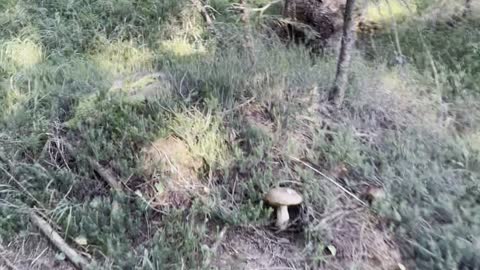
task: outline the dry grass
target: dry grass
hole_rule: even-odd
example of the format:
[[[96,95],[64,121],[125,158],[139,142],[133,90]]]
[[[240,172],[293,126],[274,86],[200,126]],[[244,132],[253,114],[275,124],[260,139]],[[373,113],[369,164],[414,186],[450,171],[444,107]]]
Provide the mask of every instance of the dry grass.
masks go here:
[[[153,207],[170,206],[178,207],[183,205],[186,206],[193,195],[199,196],[208,191],[207,185],[203,184],[200,178],[200,171],[203,165],[203,161],[197,157],[193,156],[187,145],[181,139],[172,136],[156,140],[142,150],[143,169],[146,177],[144,192]]]
[[[38,234],[32,234],[18,238],[4,246],[0,246],[0,269],[9,269],[12,265],[17,268],[14,270],[44,270],[48,269],[65,270],[71,270],[75,269],[67,260],[58,255],[58,252],[53,249],[44,237]],[[2,259],[3,258],[7,259],[12,264],[8,266]]]
[[[211,266],[223,269],[394,269],[411,254],[399,252],[411,249],[417,256],[423,249],[435,254],[435,258],[421,258],[414,262],[426,269],[444,262],[442,252],[452,252],[451,270],[465,261],[462,252],[476,248],[476,217],[475,188],[477,159],[479,149],[476,99],[447,102],[443,99],[443,81],[417,71],[413,65],[390,67],[355,56],[346,103],[342,110],[334,110],[323,100],[335,73],[334,59],[317,57],[302,46],[285,45],[254,31],[256,62],[252,67],[241,46],[242,34],[232,22],[217,24],[222,40],[210,39],[197,14],[188,5],[159,23],[157,11],[180,2],[159,0],[139,1],[136,8],[127,1],[95,1],[86,6],[49,0],[39,4],[21,1],[28,16],[13,18],[38,26],[41,39],[17,39],[1,29],[1,57],[9,63],[0,67],[0,100],[6,109],[1,110],[0,166],[14,164],[9,172],[17,181],[0,174],[0,203],[7,202],[0,210],[0,237],[17,234],[29,227],[11,205],[42,205],[69,240],[80,235],[89,243],[84,249],[108,269],[199,269]],[[292,218],[287,230],[280,232],[273,227],[274,213],[262,200],[263,194],[276,185],[292,187],[304,195],[304,205],[290,208]],[[51,145],[51,136],[61,136],[117,174],[129,191],[112,193],[82,157],[72,157]],[[6,246],[5,256],[15,264],[29,266],[37,256],[38,269],[49,267],[54,251],[33,245],[39,236],[27,234],[24,253],[18,241]],[[377,204],[357,203],[373,187],[380,188],[386,194]],[[294,156],[334,179],[329,181],[292,158]],[[32,53],[31,59],[14,59],[11,55]],[[55,14],[43,13],[53,7],[61,11]],[[25,25],[9,22],[12,29]],[[444,249],[436,249],[438,243],[446,243]],[[104,21],[97,21],[105,12],[108,16]],[[74,20],[69,17],[72,11],[78,12]],[[22,255],[24,259],[15,259],[14,252]],[[467,246],[458,248],[457,239]],[[413,249],[430,239],[421,249]],[[394,239],[394,232],[405,239]],[[449,222],[438,218],[452,217]]]
[[[290,234],[286,233],[278,235],[264,230],[260,230],[253,228],[235,229],[228,232],[218,251],[212,264],[217,269],[302,269],[305,258],[302,252],[303,240],[301,236],[297,234]]]
[[[130,75],[124,75],[114,81],[110,90],[111,94],[119,93],[125,95],[128,100],[135,102],[141,102],[147,100],[155,102],[160,100],[163,101],[172,99],[174,96],[173,87],[168,78],[168,75],[160,72],[153,73],[149,72],[140,72]]]

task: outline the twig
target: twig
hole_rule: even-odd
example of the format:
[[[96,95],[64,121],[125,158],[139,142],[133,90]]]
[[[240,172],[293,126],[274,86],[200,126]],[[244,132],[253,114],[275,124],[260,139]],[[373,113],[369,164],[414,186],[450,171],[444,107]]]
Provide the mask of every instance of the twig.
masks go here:
[[[291,156],[288,157],[295,161],[296,161],[303,164],[303,165],[312,170],[323,177],[327,180],[335,185],[347,194],[353,198],[361,204],[361,205],[366,206],[367,206],[367,204],[354,194],[335,181],[335,180],[323,173],[306,162],[303,161],[295,157]]]
[[[251,97],[251,98],[244,102],[230,109],[226,110],[222,112],[222,115],[227,115],[227,114],[242,108],[243,107],[249,104],[255,100],[255,97]]]
[[[41,231],[57,249],[64,253],[67,258],[71,261],[76,268],[81,269],[86,269],[89,264],[87,260],[67,244],[63,239],[47,222],[32,211],[30,213],[30,219],[33,224],[41,230]]]
[[[226,225],[220,232],[215,243],[213,245],[211,249],[212,252],[214,252],[216,251],[223,240],[225,236],[226,232],[228,228]]]
[[[47,247],[30,263],[30,267],[34,266],[37,261],[43,256],[48,249],[48,247]]]
[[[240,10],[242,11],[247,10],[250,12],[259,12],[261,17],[265,11],[273,5],[279,3],[283,1],[284,0],[276,0],[268,3],[262,7],[258,8],[248,8],[245,6],[241,4],[232,4],[232,9],[235,10]]]
[[[220,232],[217,238],[217,239],[210,249],[210,253],[208,257],[206,259],[204,264],[208,267],[209,266],[211,262],[211,258],[213,253],[216,253],[217,250],[224,238],[227,230],[228,228],[226,225]]]
[[[89,157],[87,157],[88,160],[90,164],[94,169],[110,186],[112,188],[117,192],[121,192],[122,191],[122,187],[120,183],[114,175],[112,171],[109,169],[105,168],[102,166],[96,161]]]
[[[112,188],[117,192],[121,192],[123,190],[119,180],[118,181],[114,174],[110,169],[105,168],[91,157],[86,157],[91,167],[99,174],[101,178],[105,180],[110,186]],[[74,147],[64,140],[58,138],[57,143],[59,147],[61,143],[70,154],[74,155],[78,152],[73,148]]]
[[[1,253],[0,252],[0,257],[4,262],[9,269],[14,270],[18,270],[18,268],[5,256]],[[0,243],[0,249],[3,253],[5,250],[5,248]]]
[[[200,0],[191,0],[191,1],[195,7],[200,13],[203,17],[206,23],[208,28],[210,28],[211,31],[214,31],[214,28],[213,21],[202,3]]]
[[[10,179],[11,180],[15,182],[25,194],[26,194],[41,207],[44,207],[42,203],[37,199],[35,197],[32,193],[30,193],[26,187],[22,185],[22,183],[18,180],[9,172],[0,165],[0,170],[2,170]]]

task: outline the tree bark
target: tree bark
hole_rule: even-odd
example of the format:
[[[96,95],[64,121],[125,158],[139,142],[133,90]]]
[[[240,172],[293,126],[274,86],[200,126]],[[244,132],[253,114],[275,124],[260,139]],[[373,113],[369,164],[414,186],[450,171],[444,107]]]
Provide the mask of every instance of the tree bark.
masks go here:
[[[204,19],[208,29],[211,33],[215,35],[216,34],[213,21],[206,9],[204,5],[201,1],[202,0],[191,0],[194,6],[202,16]]]
[[[248,57],[252,64],[255,65],[256,63],[256,59],[255,52],[253,35],[251,26],[250,21],[250,13],[247,4],[247,0],[240,0],[240,4],[243,8],[241,16],[241,20],[244,25],[245,29],[245,42],[244,46],[246,51],[248,55]]]
[[[470,15],[472,10],[471,11],[472,7],[471,4],[471,0],[465,0],[465,3],[463,15],[464,18],[469,16]]]
[[[328,99],[335,107],[339,108],[342,106],[345,95],[346,88],[348,83],[348,78],[351,59],[352,48],[355,41],[355,35],[353,19],[352,15],[355,3],[355,0],[347,0],[345,9],[344,18],[343,32],[340,51],[337,65],[337,69],[333,87],[329,92]]]

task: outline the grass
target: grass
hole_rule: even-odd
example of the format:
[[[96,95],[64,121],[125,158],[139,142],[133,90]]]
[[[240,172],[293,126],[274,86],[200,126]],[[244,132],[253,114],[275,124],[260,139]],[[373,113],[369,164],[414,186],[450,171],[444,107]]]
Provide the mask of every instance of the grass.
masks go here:
[[[275,37],[265,37],[261,31],[255,33],[255,66],[250,62],[235,15],[228,12],[229,1],[211,1],[217,11],[217,23],[227,45],[217,43],[205,30],[201,17],[186,1],[42,1],[0,0],[0,208],[0,239],[5,247],[33,230],[25,214],[34,206],[56,223],[68,242],[92,255],[100,269],[222,269],[223,263],[242,265],[246,268],[291,267],[315,269],[387,269],[401,263],[413,269],[475,269],[479,267],[479,209],[480,148],[478,140],[478,75],[476,47],[479,43],[476,18],[464,20],[451,29],[442,21],[434,23],[424,17],[409,18],[398,5],[398,13],[405,17],[398,30],[402,51],[410,61],[404,66],[390,66],[386,63],[394,52],[389,31],[374,37],[377,50],[368,61],[361,50],[354,57],[350,84],[344,108],[332,113],[323,101],[335,73],[335,58],[328,55],[322,57],[313,55],[302,45],[283,46]],[[274,210],[263,203],[262,195],[275,185],[296,188],[304,197],[303,207],[291,208],[292,225],[287,232],[276,232],[272,225]],[[369,187],[382,187],[387,197],[367,208],[293,158],[299,158],[335,178],[341,185],[362,198]],[[196,164],[182,164],[182,156],[168,155],[150,170],[145,170],[144,150],[159,142],[174,142],[182,142],[183,159]],[[91,157],[113,171],[123,183],[124,193],[113,192],[90,167],[87,157]],[[195,180],[193,189],[177,183],[180,166],[184,166]],[[54,142],[59,137],[69,141],[80,152],[73,156]],[[431,9],[419,5],[418,13],[428,15]],[[74,243],[79,236],[88,242],[81,247]],[[239,258],[227,255],[235,250]],[[266,256],[248,260],[259,253]]]

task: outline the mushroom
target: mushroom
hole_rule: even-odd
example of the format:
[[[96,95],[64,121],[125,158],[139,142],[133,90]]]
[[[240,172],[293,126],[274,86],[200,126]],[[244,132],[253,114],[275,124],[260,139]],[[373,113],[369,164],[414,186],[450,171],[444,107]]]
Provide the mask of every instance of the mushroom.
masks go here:
[[[386,195],[384,190],[383,189],[378,187],[373,187],[371,186],[367,188],[366,195],[365,194],[366,199],[370,205],[376,201],[380,201],[384,199],[385,199]]]
[[[301,195],[293,189],[289,188],[278,187],[272,189],[266,194],[265,199],[271,206],[277,207],[276,212],[277,217],[276,224],[277,227],[282,230],[286,229],[289,219],[288,206],[292,205],[296,205],[301,204],[303,200]]]

